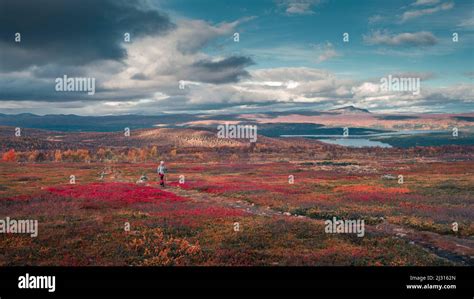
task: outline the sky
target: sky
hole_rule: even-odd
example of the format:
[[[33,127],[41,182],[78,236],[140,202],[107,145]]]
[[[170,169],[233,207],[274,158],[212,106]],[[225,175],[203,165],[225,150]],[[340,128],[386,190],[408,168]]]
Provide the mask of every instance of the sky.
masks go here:
[[[87,115],[186,113],[246,113],[297,110],[328,110],[350,105],[382,113],[455,113],[474,112],[474,0],[369,0],[365,1],[347,0],[152,0],[136,1],[114,0],[0,0],[0,113],[70,114]],[[56,78],[95,78],[95,94],[82,91],[61,91],[56,89]],[[419,94],[409,90],[384,90],[380,81],[390,75],[394,78],[420,79]],[[126,32],[131,36],[129,41],[124,39]]]

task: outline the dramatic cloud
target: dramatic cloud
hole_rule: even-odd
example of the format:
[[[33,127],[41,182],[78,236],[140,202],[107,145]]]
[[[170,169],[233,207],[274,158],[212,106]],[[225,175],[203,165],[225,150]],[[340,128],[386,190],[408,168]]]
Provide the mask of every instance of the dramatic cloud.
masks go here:
[[[103,87],[113,90],[121,90],[140,93],[147,92],[151,94],[157,90],[171,96],[183,96],[188,92],[190,85],[196,86],[202,83],[223,84],[237,81],[249,75],[245,68],[255,63],[248,57],[241,56],[215,57],[203,53],[202,49],[217,38],[224,37],[231,37],[236,28],[241,22],[250,20],[247,18],[230,23],[222,23],[215,26],[201,20],[181,20],[176,23],[176,28],[168,34],[144,38],[126,46],[128,56],[124,61],[125,66],[123,70],[104,81]],[[178,88],[179,81],[185,81],[186,88],[182,89]]]
[[[193,70],[192,72],[194,77],[198,78],[200,82],[214,83],[218,84],[221,83],[236,82],[240,80],[241,78],[249,76],[248,72],[243,68],[255,63],[248,57],[235,56],[215,61],[206,60],[202,60],[197,62],[192,65]]]
[[[344,96],[350,96],[350,81],[339,79],[332,73],[324,70],[301,67],[292,67],[287,68],[283,67],[282,68],[264,69],[252,71],[251,76],[252,80],[240,82],[238,90],[239,96],[246,101],[274,99],[278,101],[305,102],[318,102],[327,100],[333,98],[338,98]]]
[[[394,34],[392,35],[387,32],[383,31],[376,31],[368,35],[364,35],[364,41],[369,44],[376,45],[401,46],[432,46],[436,44],[437,40],[435,36],[430,32],[424,31],[412,33],[406,33]]]
[[[17,71],[33,66],[40,66],[50,64],[79,66],[101,60],[114,60],[118,61],[124,58],[127,54],[124,48],[124,33],[130,33],[132,40],[143,36],[163,34],[174,27],[167,16],[155,10],[148,9],[140,2],[132,2],[121,0],[76,0],[66,1],[58,0],[28,1],[2,0],[0,14],[0,47],[2,51],[2,58],[0,62],[0,72]],[[17,32],[21,34],[21,43],[14,43],[14,37]]]
[[[0,43],[2,58],[0,65],[0,101],[16,100],[27,101],[32,99],[52,102],[65,101],[91,103],[96,101],[127,102],[137,101],[140,105],[151,102],[163,102],[164,98],[184,97],[187,91],[178,88],[179,81],[221,84],[238,81],[249,76],[245,68],[255,63],[250,58],[241,56],[215,57],[203,53],[202,49],[218,38],[228,36],[230,39],[237,26],[254,18],[248,17],[229,23],[223,22],[215,26],[200,20],[179,19],[175,24],[162,14],[152,9],[141,6],[131,6],[125,2],[97,1],[104,5],[94,9],[94,17],[103,18],[98,11],[104,12],[108,16],[97,25],[95,20],[90,21],[95,28],[88,26],[87,15],[82,6],[74,2],[76,12],[86,17],[82,20],[73,31],[79,35],[77,42],[61,34],[34,32],[35,38],[42,37],[47,41],[20,51],[16,50],[9,56],[9,49],[18,48],[23,49],[27,36],[22,31],[22,43],[16,44],[11,40],[10,44]],[[89,96],[85,93],[67,92],[54,92],[55,78],[66,75],[70,76],[91,77],[96,79],[96,92],[94,96]],[[72,8],[68,6],[51,4],[43,9],[47,15],[68,14]],[[131,32],[131,43],[123,43],[123,32]],[[105,42],[79,44],[82,41],[100,39],[103,34]],[[4,48],[7,52],[8,69],[3,63]],[[51,43],[60,45],[58,51],[49,49]],[[19,55],[26,55],[32,61],[18,59]],[[57,22],[64,22],[63,26],[70,23],[58,18]],[[128,106],[124,105],[114,105],[114,108]],[[121,55],[115,55],[117,48]],[[109,36],[117,36],[116,40]]]
[[[217,26],[212,26],[207,22],[200,20],[182,20],[179,25],[179,32],[173,33],[177,35],[178,40],[176,46],[177,49],[184,54],[192,54],[197,52],[210,42],[220,36],[231,34],[237,26],[243,23],[254,19],[256,17],[245,17],[241,19],[230,23],[226,22],[222,23]]]
[[[454,86],[431,88],[424,82],[436,76],[427,70],[442,72],[432,65],[416,64],[416,68],[411,68],[411,58],[419,59],[428,52],[426,47],[438,44],[437,38],[429,31],[395,33],[376,31],[364,36],[364,43],[380,47],[369,47],[369,55],[363,51],[364,45],[356,45],[350,55],[342,55],[336,47],[339,43],[323,42],[313,46],[306,38],[298,41],[295,37],[301,21],[312,19],[305,16],[289,18],[282,13],[268,12],[288,22],[278,29],[277,39],[271,31],[255,34],[261,25],[261,18],[247,17],[213,22],[176,16],[171,20],[162,12],[141,2],[98,0],[71,1],[66,4],[58,0],[32,1],[17,1],[3,0],[0,15],[0,108],[2,113],[15,112],[97,114],[155,113],[177,111],[247,111],[260,108],[267,111],[276,107],[284,109],[295,107],[317,109],[349,104],[368,109],[408,109],[425,105],[424,109],[429,110],[450,105],[471,103],[474,98],[472,84],[461,85],[468,79],[463,74],[470,71],[468,67],[457,71],[462,80]],[[381,91],[378,73],[391,71],[393,76],[420,78],[423,82],[420,95]],[[95,94],[55,91],[55,77],[95,77]],[[280,8],[288,14],[297,15],[311,14],[319,1],[279,1]],[[426,1],[417,1],[406,9],[416,9],[439,4]],[[379,55],[384,52],[377,69],[369,67],[373,55]],[[233,32],[243,32],[241,43],[233,43]],[[14,32],[22,32],[22,43],[14,43]],[[333,71],[319,68],[330,59]],[[441,44],[430,48],[429,54],[443,50]],[[123,42],[124,32],[131,33],[131,43]],[[264,40],[264,45],[257,45],[256,39]],[[451,52],[461,47],[448,47]],[[351,39],[351,43],[359,43],[359,39]],[[444,81],[443,75],[435,80]],[[279,31],[289,26],[288,31]]]

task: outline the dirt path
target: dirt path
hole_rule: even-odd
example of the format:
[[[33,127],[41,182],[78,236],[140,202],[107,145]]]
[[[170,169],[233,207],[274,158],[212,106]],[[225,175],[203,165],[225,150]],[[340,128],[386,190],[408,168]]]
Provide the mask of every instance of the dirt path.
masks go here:
[[[390,234],[408,241],[412,244],[418,245],[424,248],[440,257],[459,264],[474,266],[474,239],[461,238],[449,235],[442,235],[437,233],[426,231],[419,231],[414,229],[385,222],[375,226],[368,226],[367,231],[374,234],[381,233]]]
[[[432,232],[424,231],[418,231],[414,229],[389,223],[386,221],[378,225],[365,225],[367,233],[375,235],[389,235],[406,240],[411,244],[419,246],[439,257],[461,265],[474,265],[474,240],[447,235],[443,235]],[[323,220],[319,220],[300,215],[293,215],[274,210],[269,207],[263,207],[244,201],[206,193],[193,190],[187,190],[177,187],[166,187],[167,191],[171,191],[177,195],[189,198],[195,201],[202,201],[232,208],[244,210],[248,213],[261,216],[296,217],[305,221],[312,221],[323,225]]]
[[[284,214],[278,211],[274,210],[269,207],[264,207],[252,204],[248,202],[240,200],[237,200],[225,197],[197,191],[193,190],[185,190],[181,188],[177,187],[167,187],[166,191],[171,191],[177,195],[189,198],[197,202],[204,201],[210,203],[214,203],[222,206],[244,210],[248,213],[261,216],[283,216]],[[301,218],[305,218],[304,216],[300,216]]]

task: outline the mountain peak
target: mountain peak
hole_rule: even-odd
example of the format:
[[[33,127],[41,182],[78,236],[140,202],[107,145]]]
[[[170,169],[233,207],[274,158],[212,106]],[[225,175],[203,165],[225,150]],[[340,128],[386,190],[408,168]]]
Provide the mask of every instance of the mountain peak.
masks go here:
[[[366,109],[358,108],[352,105],[348,105],[350,106],[345,106],[343,107],[330,110],[328,111],[333,112],[342,113],[361,114],[368,114],[372,113],[370,111]]]

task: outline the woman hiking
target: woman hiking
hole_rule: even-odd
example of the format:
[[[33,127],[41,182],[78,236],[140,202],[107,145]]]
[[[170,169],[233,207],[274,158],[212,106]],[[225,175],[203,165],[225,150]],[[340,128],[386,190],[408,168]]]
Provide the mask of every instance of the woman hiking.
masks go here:
[[[160,164],[157,169],[157,172],[160,178],[160,186],[164,187],[165,186],[164,181],[164,177],[167,170],[165,166],[164,161],[161,161]]]

